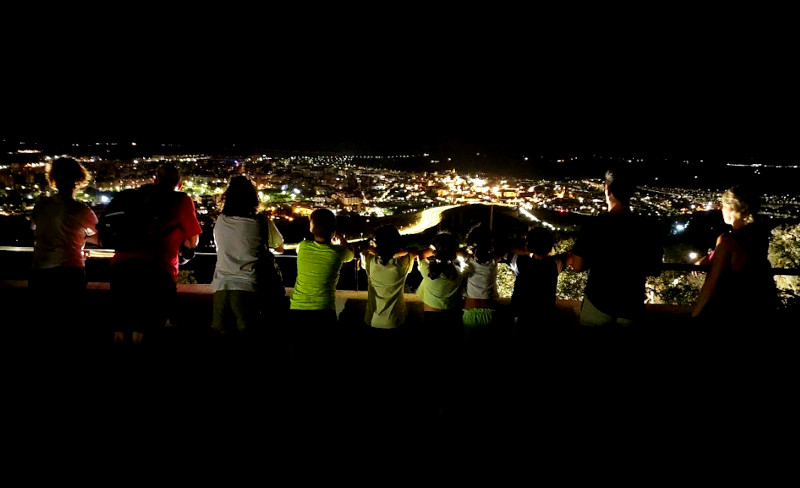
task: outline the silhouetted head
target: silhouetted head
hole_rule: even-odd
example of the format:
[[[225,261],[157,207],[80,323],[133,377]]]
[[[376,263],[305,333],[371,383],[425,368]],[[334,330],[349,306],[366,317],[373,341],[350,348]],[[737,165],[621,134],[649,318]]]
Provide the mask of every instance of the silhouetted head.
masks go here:
[[[228,216],[249,217],[255,215],[259,204],[258,195],[255,186],[246,176],[238,175],[231,178],[230,182],[223,196],[223,206],[222,213]]]
[[[470,229],[467,235],[467,246],[469,246],[476,259],[480,263],[485,263],[491,261],[494,257],[494,241],[492,231],[487,227],[479,223]]]
[[[71,193],[73,189],[83,186],[88,183],[90,179],[90,175],[83,165],[73,158],[61,157],[54,160],[50,165],[48,172],[48,180],[50,184],[58,189],[60,193]]]
[[[173,189],[179,188],[181,184],[181,175],[180,171],[176,165],[172,163],[165,163],[158,168],[154,180],[155,184]]]
[[[432,279],[437,279],[441,274],[452,280],[457,275],[458,271],[456,264],[458,246],[458,242],[454,235],[446,231],[442,231],[433,238],[431,245],[434,249],[434,253],[432,257],[428,259],[430,263],[428,276]]]
[[[433,239],[431,244],[433,247],[435,252],[434,254],[437,260],[455,261],[457,255],[458,243],[454,235],[447,231],[443,231],[436,234]]]
[[[530,228],[526,236],[526,247],[528,251],[538,255],[548,255],[552,250],[554,243],[553,235],[551,231],[541,226]]]
[[[310,230],[315,238],[322,238],[326,240],[331,240],[336,230],[336,223],[337,225],[336,215],[330,210],[326,208],[316,208],[310,215]]]
[[[376,252],[382,264],[384,264],[390,260],[402,247],[401,235],[397,228],[391,225],[382,225],[376,229],[374,239]]]
[[[617,200],[628,208],[630,199],[635,192],[636,186],[628,172],[615,168],[607,170],[605,174],[605,184],[607,192],[612,195]]]

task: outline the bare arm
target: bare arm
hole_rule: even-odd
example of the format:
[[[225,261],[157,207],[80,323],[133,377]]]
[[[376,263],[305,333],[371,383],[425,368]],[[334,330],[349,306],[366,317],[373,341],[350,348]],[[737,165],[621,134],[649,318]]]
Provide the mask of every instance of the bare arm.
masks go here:
[[[417,254],[418,259],[426,259],[434,254],[434,250],[430,248],[426,248]]]
[[[729,266],[731,258],[731,245],[729,236],[723,234],[717,240],[716,246],[710,268],[707,274],[699,295],[691,312],[691,317],[698,317],[701,313],[712,297],[717,287],[720,278],[724,270]]]
[[[569,257],[567,258],[567,262],[571,264],[572,269],[576,272],[580,272],[586,270],[585,262],[582,257],[575,255],[570,253]]]
[[[344,235],[337,232],[335,232],[330,240],[331,244],[342,246],[346,248],[353,253],[353,259],[356,255],[356,250],[346,239]]]
[[[192,249],[197,247],[199,242],[199,234],[194,236],[190,237],[184,241],[183,246],[189,249]]]
[[[402,256],[409,255],[409,253],[412,257],[412,260],[415,256],[414,254],[411,250],[407,249],[400,249],[392,256],[395,258],[404,257]]]
[[[85,242],[100,246],[99,234],[97,230],[97,226],[98,220],[94,212],[90,211],[90,215],[85,230],[86,237],[85,238]]]
[[[528,249],[523,248],[511,247],[509,250],[510,253],[513,254],[528,256],[532,256],[532,253],[527,250]]]
[[[555,263],[556,261],[557,271],[559,274],[564,271],[564,269],[568,266],[570,259],[570,254],[565,252],[566,253],[562,253],[554,255]]]

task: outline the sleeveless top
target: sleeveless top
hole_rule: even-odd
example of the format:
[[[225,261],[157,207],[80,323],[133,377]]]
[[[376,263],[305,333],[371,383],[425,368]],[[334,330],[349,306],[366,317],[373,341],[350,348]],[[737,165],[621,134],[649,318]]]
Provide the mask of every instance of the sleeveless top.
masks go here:
[[[728,267],[722,272],[713,295],[700,317],[722,327],[745,323],[752,324],[762,322],[777,310],[777,288],[768,258],[769,234],[766,229],[757,224],[749,224],[736,231],[731,231],[730,235],[741,248],[746,257],[743,269],[732,270]]]

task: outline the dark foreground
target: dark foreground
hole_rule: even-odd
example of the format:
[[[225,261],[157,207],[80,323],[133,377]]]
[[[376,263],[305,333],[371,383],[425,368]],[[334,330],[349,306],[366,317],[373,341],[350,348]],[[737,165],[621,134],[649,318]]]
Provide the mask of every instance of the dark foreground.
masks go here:
[[[514,463],[584,463],[601,459],[637,466],[657,462],[684,468],[736,457],[753,459],[767,453],[776,464],[787,452],[776,446],[797,434],[796,355],[786,341],[671,341],[657,344],[636,335],[609,337],[567,337],[522,343],[506,337],[444,351],[409,341],[387,346],[353,329],[311,344],[306,339],[276,333],[238,345],[213,334],[189,332],[176,327],[166,332],[159,345],[74,344],[68,348],[21,342],[4,346],[4,400],[9,438],[17,450],[55,450],[61,455],[129,465],[137,460],[190,457],[210,463],[245,460],[256,455],[276,469],[318,476],[317,463],[333,462],[334,469],[360,472],[375,463],[406,466],[393,476],[402,477],[410,469],[456,462],[461,476],[499,454]]]

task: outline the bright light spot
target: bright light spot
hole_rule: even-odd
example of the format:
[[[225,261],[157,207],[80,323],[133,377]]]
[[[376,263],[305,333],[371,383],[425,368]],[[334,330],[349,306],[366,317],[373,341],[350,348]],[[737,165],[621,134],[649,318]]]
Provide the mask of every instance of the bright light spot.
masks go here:
[[[697,259],[698,255],[698,253],[696,252],[690,252],[689,254],[689,258],[693,260]]]
[[[110,199],[107,195],[102,195],[100,198],[100,202],[103,203],[107,203],[111,200]]]

